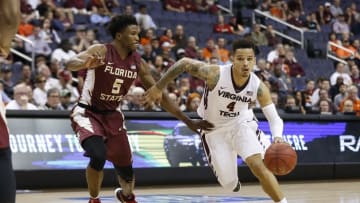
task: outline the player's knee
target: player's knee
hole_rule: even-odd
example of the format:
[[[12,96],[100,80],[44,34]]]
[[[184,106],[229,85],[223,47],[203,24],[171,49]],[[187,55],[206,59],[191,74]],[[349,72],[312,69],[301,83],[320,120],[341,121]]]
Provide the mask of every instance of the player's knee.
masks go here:
[[[129,182],[133,181],[134,175],[132,165],[130,165],[128,166],[123,167],[115,166],[115,167],[117,174],[123,179],[127,182]]]
[[[106,160],[106,153],[104,152],[98,152],[96,153],[92,153],[94,154],[90,155],[90,167],[98,171],[101,171],[104,167]]]

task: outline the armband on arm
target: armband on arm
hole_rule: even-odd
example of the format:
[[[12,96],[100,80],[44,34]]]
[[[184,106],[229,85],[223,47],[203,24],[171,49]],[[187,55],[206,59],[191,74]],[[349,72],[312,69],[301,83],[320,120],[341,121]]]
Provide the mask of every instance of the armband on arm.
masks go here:
[[[271,104],[266,106],[262,108],[262,110],[265,116],[269,123],[271,133],[272,133],[273,138],[276,137],[282,137],[283,133],[283,121],[278,114],[274,104],[273,103]]]

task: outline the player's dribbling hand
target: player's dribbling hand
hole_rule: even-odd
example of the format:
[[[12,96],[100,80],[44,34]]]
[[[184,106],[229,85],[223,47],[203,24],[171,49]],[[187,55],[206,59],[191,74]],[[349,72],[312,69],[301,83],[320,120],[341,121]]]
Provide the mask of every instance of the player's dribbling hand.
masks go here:
[[[160,103],[162,99],[162,90],[160,89],[155,85],[154,85],[146,91],[144,95],[144,99],[143,103],[146,105],[153,103],[153,102]]]

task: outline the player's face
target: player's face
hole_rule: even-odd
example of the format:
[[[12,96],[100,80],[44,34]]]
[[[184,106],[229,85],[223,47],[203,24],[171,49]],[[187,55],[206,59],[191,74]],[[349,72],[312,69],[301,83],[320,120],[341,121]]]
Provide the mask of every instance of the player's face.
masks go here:
[[[129,25],[124,31],[122,39],[123,43],[129,50],[134,51],[136,50],[139,44],[139,33],[140,31],[139,26],[135,25]]]
[[[237,49],[234,54],[234,60],[233,65],[234,67],[240,75],[238,76],[243,77],[249,77],[249,76],[252,71],[256,61],[256,58],[253,49],[249,48],[240,48],[242,49]]]

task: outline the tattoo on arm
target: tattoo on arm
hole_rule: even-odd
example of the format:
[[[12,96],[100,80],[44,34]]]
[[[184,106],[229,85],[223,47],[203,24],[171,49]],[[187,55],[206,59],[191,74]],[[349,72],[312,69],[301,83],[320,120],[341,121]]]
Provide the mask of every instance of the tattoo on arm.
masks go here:
[[[219,75],[218,66],[214,65],[208,65],[203,62],[200,61],[187,58],[183,58],[175,63],[165,74],[158,82],[157,85],[159,89],[163,89],[166,85],[168,83],[173,80],[179,75],[184,72],[187,72],[193,76],[205,81],[209,84],[213,84],[215,80],[215,85],[218,80]]]
[[[257,100],[258,100],[261,107],[265,107],[267,105],[272,103],[272,100],[270,95],[270,91],[266,85],[262,82],[260,82],[260,85],[257,92]]]

